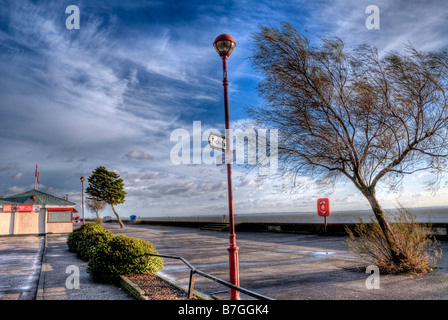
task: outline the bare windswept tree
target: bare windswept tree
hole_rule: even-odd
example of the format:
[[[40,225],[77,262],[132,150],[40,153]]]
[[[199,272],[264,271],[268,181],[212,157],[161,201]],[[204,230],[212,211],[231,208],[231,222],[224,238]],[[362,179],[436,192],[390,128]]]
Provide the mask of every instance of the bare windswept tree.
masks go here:
[[[99,219],[99,211],[101,211],[105,209],[107,205],[107,203],[106,202],[99,199],[94,198],[92,197],[88,197],[86,201],[86,206],[89,210],[90,211],[96,214],[96,218]]]
[[[448,51],[430,52],[421,52],[410,46],[405,47],[404,53],[390,52],[380,57],[376,48],[366,45],[361,45],[348,52],[340,38],[333,36],[323,37],[319,46],[313,47],[308,39],[287,23],[283,23],[280,28],[261,26],[259,32],[254,34],[255,46],[253,60],[255,67],[265,76],[259,85],[259,91],[265,102],[263,106],[250,107],[249,111],[253,118],[279,129],[279,161],[282,165],[281,172],[314,178],[323,183],[333,182],[340,177],[348,178],[368,200],[386,238],[394,260],[399,261],[401,256],[395,244],[394,236],[376,194],[378,183],[394,188],[402,182],[403,176],[426,170],[434,174],[431,188],[436,188],[447,163],[448,149],[448,106],[447,102],[448,68]]]

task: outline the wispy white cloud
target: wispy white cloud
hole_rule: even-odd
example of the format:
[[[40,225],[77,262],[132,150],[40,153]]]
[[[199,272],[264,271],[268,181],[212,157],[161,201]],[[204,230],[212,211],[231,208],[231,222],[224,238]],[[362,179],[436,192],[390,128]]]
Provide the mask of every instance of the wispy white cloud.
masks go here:
[[[446,18],[448,14],[448,7],[441,5],[440,1],[432,0],[423,2],[402,0],[390,2],[382,0],[374,2],[367,0],[350,0],[342,2],[330,2],[326,1],[314,3],[308,8],[310,13],[305,20],[305,26],[309,31],[315,41],[321,36],[328,34],[333,34],[341,37],[348,46],[353,46],[365,43],[376,46],[381,54],[382,53],[392,50],[402,51],[407,43],[412,43],[418,50],[434,50],[446,47],[448,40],[446,32]],[[380,11],[380,29],[366,29],[365,22],[370,13],[365,12],[367,7],[373,4],[377,5]]]
[[[140,150],[133,150],[135,151],[131,151],[123,156],[126,158],[130,160],[134,159],[137,160],[153,160],[154,158],[153,156]]]

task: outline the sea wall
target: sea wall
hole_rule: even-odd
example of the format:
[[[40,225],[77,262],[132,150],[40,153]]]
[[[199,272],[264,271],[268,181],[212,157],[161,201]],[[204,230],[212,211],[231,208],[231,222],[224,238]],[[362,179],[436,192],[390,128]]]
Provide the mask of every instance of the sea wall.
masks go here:
[[[323,222],[319,223],[305,223],[283,222],[241,222],[235,221],[235,231],[266,232],[295,233],[298,234],[315,234],[339,236],[347,236],[346,228],[353,230],[357,223],[327,223],[326,229]],[[188,219],[185,217],[181,219],[145,219],[134,221],[124,221],[125,223],[130,224],[168,225],[172,226],[187,227],[220,231],[224,231],[228,230],[228,223],[220,221],[217,219]],[[439,239],[448,239],[448,223],[431,223],[431,233]]]

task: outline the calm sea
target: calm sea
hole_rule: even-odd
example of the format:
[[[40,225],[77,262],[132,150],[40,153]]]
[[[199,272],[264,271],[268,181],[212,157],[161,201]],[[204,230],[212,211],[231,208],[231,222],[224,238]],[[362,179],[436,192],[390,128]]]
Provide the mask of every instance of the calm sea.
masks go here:
[[[325,218],[317,216],[317,213],[305,212],[282,212],[280,213],[262,213],[240,214],[235,214],[235,222],[289,223],[322,223]],[[410,209],[416,217],[417,221],[421,222],[442,223],[448,223],[448,207],[425,207],[423,208],[412,208]],[[327,219],[327,223],[358,223],[360,218],[365,222],[369,222],[374,216],[372,210],[361,210],[357,211],[333,211]],[[184,221],[219,222],[223,222],[224,215],[192,215],[190,216],[175,216],[153,217],[142,217],[142,220]],[[226,222],[228,222],[228,215],[226,215]],[[385,210],[393,212],[395,210]]]
[[[235,220],[241,222],[274,222],[307,223],[321,223],[325,218],[317,216],[317,213],[299,213],[289,212],[275,214],[271,213],[253,214],[241,214],[236,216]],[[411,208],[412,213],[416,216],[416,220],[420,222],[424,222],[441,223],[448,222],[448,207],[427,207],[423,208]],[[375,216],[371,210],[360,210],[358,211],[333,211],[327,219],[327,223],[354,223],[359,222],[359,218],[368,223]],[[394,213],[396,210],[386,210],[386,212]]]

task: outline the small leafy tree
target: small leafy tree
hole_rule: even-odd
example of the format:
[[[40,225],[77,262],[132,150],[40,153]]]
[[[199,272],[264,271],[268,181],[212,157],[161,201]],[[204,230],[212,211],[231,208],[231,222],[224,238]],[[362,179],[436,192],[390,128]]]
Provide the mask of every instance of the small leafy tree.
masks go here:
[[[115,209],[115,205],[121,204],[125,202],[125,197],[127,193],[124,190],[124,185],[123,181],[117,173],[107,170],[104,166],[99,166],[93,171],[91,177],[90,175],[88,179],[89,185],[86,190],[86,193],[90,195],[93,198],[106,203],[110,205],[113,211],[117,218],[121,228],[124,228],[124,225],[119,215]]]

